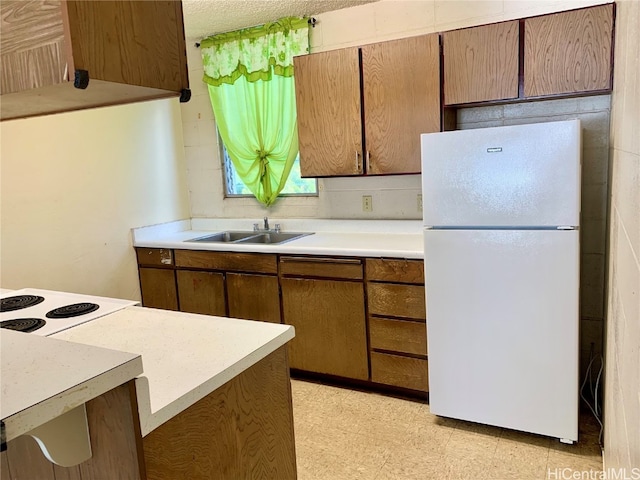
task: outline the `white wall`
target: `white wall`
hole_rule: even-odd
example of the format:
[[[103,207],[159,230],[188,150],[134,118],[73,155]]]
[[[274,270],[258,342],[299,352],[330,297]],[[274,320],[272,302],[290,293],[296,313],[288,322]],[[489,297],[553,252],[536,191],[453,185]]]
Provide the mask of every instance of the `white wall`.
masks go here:
[[[193,96],[190,102],[182,106],[191,211],[192,217],[227,217],[260,218],[267,214],[280,218],[294,217],[349,218],[421,218],[417,203],[417,196],[421,188],[419,175],[355,178],[319,179],[320,197],[304,198],[284,198],[268,209],[261,206],[253,199],[225,199],[223,195],[222,173],[215,133],[214,121],[206,89],[202,81],[202,66],[199,49],[187,44],[188,64]],[[605,3],[605,0],[485,0],[481,1],[431,0],[384,0],[371,4],[315,15],[318,22],[311,35],[311,51],[316,52],[506,20]],[[373,196],[373,213],[362,213],[361,196],[366,194]]]
[[[605,467],[610,468],[625,468],[629,479],[632,474],[631,467],[640,467],[640,58],[637,53],[640,42],[640,2],[627,0],[617,3],[615,50],[614,86],[612,106],[611,139],[611,158],[612,166],[609,259],[609,294],[607,324],[605,395]]]
[[[130,228],[187,218],[189,214],[180,113],[177,98],[67,113],[1,123],[1,206],[0,285],[4,288],[32,287],[135,299],[140,299],[135,254],[131,244]]]

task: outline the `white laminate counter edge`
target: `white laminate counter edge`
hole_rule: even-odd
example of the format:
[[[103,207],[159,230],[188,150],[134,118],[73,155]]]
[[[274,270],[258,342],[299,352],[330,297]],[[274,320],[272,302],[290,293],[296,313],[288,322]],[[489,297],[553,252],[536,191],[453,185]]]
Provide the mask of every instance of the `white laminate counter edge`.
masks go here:
[[[263,359],[285,344],[294,337],[294,330],[291,326],[287,331],[267,343],[247,356],[239,362],[230,366],[213,378],[175,400],[168,405],[155,412],[151,412],[149,382],[147,378],[143,376],[136,378],[136,386],[142,436],[146,436],[160,426],[188,408]]]
[[[76,344],[51,338],[4,330],[1,335],[2,344],[2,415],[6,430],[6,442],[11,440],[36,428],[70,410],[134,378],[143,372],[142,360],[139,355],[96,347]]]

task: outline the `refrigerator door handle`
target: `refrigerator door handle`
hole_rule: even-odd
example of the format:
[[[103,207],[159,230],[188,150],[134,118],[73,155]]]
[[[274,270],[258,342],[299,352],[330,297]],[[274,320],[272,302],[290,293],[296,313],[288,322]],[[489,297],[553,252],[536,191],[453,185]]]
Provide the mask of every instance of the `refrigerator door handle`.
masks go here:
[[[578,229],[574,226],[557,226],[556,230],[575,230]]]

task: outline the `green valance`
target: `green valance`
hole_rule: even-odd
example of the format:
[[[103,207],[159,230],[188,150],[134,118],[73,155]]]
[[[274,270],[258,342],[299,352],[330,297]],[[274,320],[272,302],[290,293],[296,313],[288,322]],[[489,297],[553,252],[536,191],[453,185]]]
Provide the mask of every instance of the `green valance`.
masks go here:
[[[210,85],[232,84],[243,75],[249,83],[259,80],[269,81],[272,74],[290,78],[293,74],[293,56],[309,53],[308,22],[306,17],[288,17],[275,22],[245,29],[211,36],[201,41],[201,48],[204,70],[204,81]]]

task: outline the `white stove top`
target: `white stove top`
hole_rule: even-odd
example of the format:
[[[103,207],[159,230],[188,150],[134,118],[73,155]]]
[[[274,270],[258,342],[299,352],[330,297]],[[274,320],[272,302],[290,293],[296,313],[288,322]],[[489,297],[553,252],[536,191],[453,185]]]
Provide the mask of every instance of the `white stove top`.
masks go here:
[[[44,298],[39,303],[23,308],[11,311],[0,311],[0,321],[31,318],[44,320],[46,324],[30,332],[37,335],[47,336],[114,312],[129,306],[138,305],[136,301],[127,300],[55,291],[29,288],[0,293],[0,300],[25,295],[35,296]],[[46,315],[54,309],[80,303],[85,303],[97,305],[97,309],[80,315],[67,318],[50,318]]]

